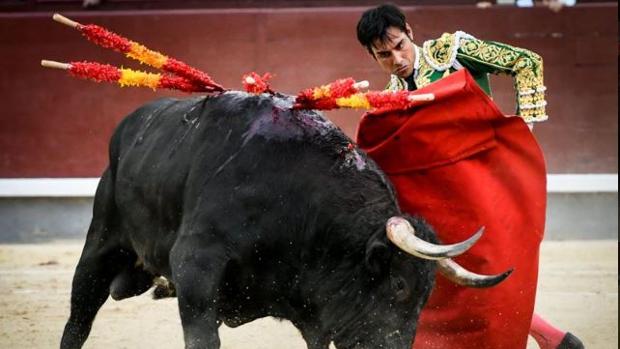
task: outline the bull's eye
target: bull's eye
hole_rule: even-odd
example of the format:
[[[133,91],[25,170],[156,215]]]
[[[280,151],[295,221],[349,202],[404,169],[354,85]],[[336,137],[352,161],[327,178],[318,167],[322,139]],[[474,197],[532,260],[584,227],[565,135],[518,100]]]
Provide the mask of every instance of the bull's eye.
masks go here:
[[[404,301],[408,299],[410,295],[410,291],[409,286],[405,279],[400,276],[396,276],[398,277],[393,277],[391,280],[391,285],[392,289],[395,293],[396,300],[400,302]]]

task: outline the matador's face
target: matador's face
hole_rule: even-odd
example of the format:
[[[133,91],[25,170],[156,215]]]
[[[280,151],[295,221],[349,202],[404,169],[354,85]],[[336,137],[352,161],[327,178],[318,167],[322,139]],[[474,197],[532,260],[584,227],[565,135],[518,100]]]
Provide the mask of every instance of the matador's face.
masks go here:
[[[377,62],[385,72],[396,75],[402,78],[407,78],[412,74],[414,69],[415,53],[414,44],[412,40],[412,32],[410,27],[407,23],[407,31],[405,32],[396,27],[389,27],[386,33],[386,40],[377,39],[373,42],[372,49],[373,55]]]

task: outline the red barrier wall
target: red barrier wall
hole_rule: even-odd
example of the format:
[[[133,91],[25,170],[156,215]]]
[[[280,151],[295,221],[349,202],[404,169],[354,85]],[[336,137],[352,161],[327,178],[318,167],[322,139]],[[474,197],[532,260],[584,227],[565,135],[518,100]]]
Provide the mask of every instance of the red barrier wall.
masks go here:
[[[0,13],[0,94],[5,106],[0,114],[0,177],[98,177],[107,164],[107,141],[115,126],[122,117],[146,101],[162,96],[183,95],[166,91],[126,88],[74,79],[59,71],[39,67],[41,58],[63,61],[90,60],[139,68],[134,62],[90,44],[75,31],[51,21],[51,13]],[[556,14],[544,8],[524,9],[497,7],[483,10],[470,6],[405,7],[418,43],[447,31],[463,30],[480,38],[505,42],[532,49],[544,57],[550,121],[537,126],[535,132],[543,147],[551,173],[618,173],[618,151],[617,60],[618,54],[617,3],[601,5],[579,5]],[[355,40],[355,26],[364,7],[333,7],[326,8],[287,9],[179,10],[96,12],[75,12],[64,14],[83,23],[96,23],[206,71],[217,81],[227,87],[241,88],[241,75],[251,71],[275,73],[272,86],[278,91],[293,94],[302,89],[329,82],[337,78],[351,76],[357,79],[368,79],[376,90],[384,87],[387,78]],[[494,78],[495,99],[506,112],[512,112],[514,96],[510,77]],[[352,136],[361,111],[339,111],[326,114]]]

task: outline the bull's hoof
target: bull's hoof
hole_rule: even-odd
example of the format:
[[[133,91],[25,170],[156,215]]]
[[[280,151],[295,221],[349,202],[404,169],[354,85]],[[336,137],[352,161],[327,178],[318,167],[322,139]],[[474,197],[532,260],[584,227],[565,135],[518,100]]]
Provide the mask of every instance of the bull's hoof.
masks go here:
[[[174,285],[166,279],[162,277],[158,277],[154,282],[156,286],[153,291],[152,296],[155,300],[166,298],[176,297],[176,291]]]

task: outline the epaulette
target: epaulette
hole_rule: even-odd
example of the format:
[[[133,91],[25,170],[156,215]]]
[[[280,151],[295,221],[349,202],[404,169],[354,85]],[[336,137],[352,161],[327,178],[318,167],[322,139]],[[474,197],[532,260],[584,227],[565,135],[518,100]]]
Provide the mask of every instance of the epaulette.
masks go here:
[[[461,43],[461,39],[474,39],[474,37],[462,31],[458,31],[454,33],[444,33],[440,38],[433,40],[428,40],[423,43],[422,51],[426,62],[434,69],[438,71],[444,71],[458,63],[456,60],[458,50]]]

